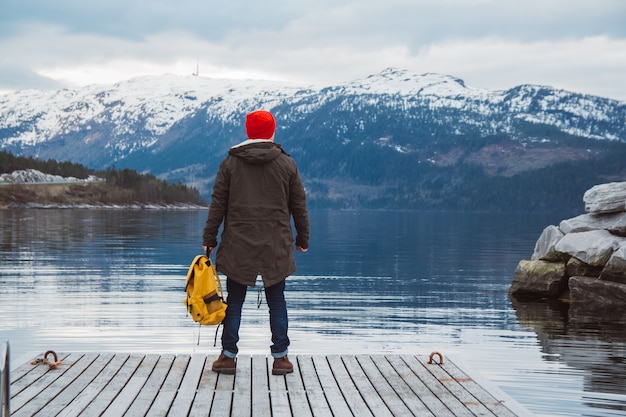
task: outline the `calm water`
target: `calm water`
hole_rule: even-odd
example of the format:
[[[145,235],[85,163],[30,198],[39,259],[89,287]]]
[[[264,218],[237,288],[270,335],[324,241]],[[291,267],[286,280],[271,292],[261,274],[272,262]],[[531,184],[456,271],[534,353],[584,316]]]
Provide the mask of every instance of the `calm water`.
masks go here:
[[[539,416],[626,416],[626,321],[623,316],[574,311],[544,304],[512,304],[507,292],[518,260],[529,258],[542,228],[576,214],[499,214],[408,212],[317,211],[311,213],[312,238],[310,252],[297,255],[298,273],[288,280],[291,354],[370,353],[409,353],[426,355],[436,350],[466,363]],[[49,349],[60,351],[98,351],[174,353],[220,352],[213,344],[214,330],[205,327],[200,333],[183,308],[184,276],[193,256],[199,253],[205,211],[87,210],[0,210],[1,232],[0,245],[0,338],[10,340],[14,363]],[[257,308],[257,290],[250,289],[244,313],[240,345],[242,353],[269,354],[269,329],[266,303]]]

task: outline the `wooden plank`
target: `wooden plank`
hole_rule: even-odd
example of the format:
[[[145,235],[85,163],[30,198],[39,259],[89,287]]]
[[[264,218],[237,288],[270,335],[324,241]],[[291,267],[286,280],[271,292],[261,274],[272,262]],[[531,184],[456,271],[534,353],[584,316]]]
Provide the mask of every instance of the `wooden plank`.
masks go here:
[[[213,400],[211,407],[210,414],[211,417],[219,417],[230,416],[233,402],[233,394],[235,378],[235,375],[230,375],[218,373]]]
[[[286,376],[284,375],[271,375],[271,368],[273,364],[268,363],[269,389],[269,393],[272,413],[272,417],[292,417],[292,411],[290,406],[288,392],[287,393]],[[308,408],[308,403],[306,403],[306,407]]]
[[[416,394],[406,382],[391,365],[384,356],[374,356],[372,358],[375,364],[385,379],[405,405],[414,415],[428,417],[434,417],[434,415]]]
[[[144,376],[138,375],[138,378],[143,378],[147,375],[147,379],[143,385],[141,390],[136,397],[124,415],[124,417],[141,417],[145,416],[155,400],[168,374],[175,359],[174,354],[167,354],[154,357],[150,355],[146,358],[138,370],[137,374],[146,372]]]
[[[191,356],[187,354],[176,356],[164,382],[155,399],[152,405],[146,414],[146,417],[166,416],[171,408],[173,402],[175,398],[184,374],[188,366]]]
[[[431,364],[426,364],[424,359],[417,357],[423,363],[426,368],[437,380],[441,384],[461,402],[465,408],[475,415],[478,416],[496,416],[482,404],[453,377],[449,374],[444,366],[435,363]]]
[[[345,416],[349,416],[353,415],[343,395],[331,370],[328,362],[325,357],[315,356],[313,359],[314,366],[324,393],[331,409],[334,415]]]
[[[17,367],[15,369],[11,369],[9,375],[9,382],[11,386],[11,396],[15,396],[19,391],[16,392],[18,385],[18,381],[23,378],[28,374],[35,370],[35,366],[29,363],[37,358],[29,358],[27,362],[22,363]],[[22,383],[22,389],[28,386],[28,383]],[[37,379],[37,377],[33,377],[32,380]]]
[[[402,416],[411,415],[410,411],[386,380],[376,366],[371,356],[362,355],[357,357],[357,360],[378,394],[389,409],[393,415]]]
[[[291,410],[293,416],[304,417],[313,417],[309,402],[305,390],[299,365],[298,357],[291,358],[294,368],[294,372],[286,375],[284,377]]]
[[[100,392],[92,402],[78,415],[84,417],[99,416],[103,414],[126,384],[131,377],[140,365],[145,357],[143,354],[131,354],[127,361],[124,364],[124,365],[110,382],[106,385],[102,387]]]
[[[66,386],[65,381],[58,379],[56,383],[62,384],[61,391],[54,399],[43,408],[33,415],[43,417],[56,416],[78,397],[112,360],[115,355],[111,353],[105,353],[100,355],[80,374],[68,384]]]
[[[464,373],[469,376],[486,392],[508,409],[511,413],[517,417],[532,417],[535,415],[520,404],[501,389],[477,371],[470,365],[455,357],[451,362],[455,364]]]
[[[74,355],[71,354],[69,363],[47,373],[35,383],[21,393],[26,397],[29,397],[28,402],[19,407],[15,404],[11,405],[16,407],[16,411],[11,413],[13,417],[32,416],[48,404],[68,385],[79,375],[97,358],[98,354],[86,354],[81,356],[76,361],[72,360]],[[58,371],[65,368],[65,372],[56,373],[52,371]],[[46,387],[41,391],[42,385]],[[16,399],[23,399],[18,396]],[[44,367],[47,365],[39,365]]]
[[[57,417],[76,417],[93,401],[101,390],[103,386],[106,386],[128,359],[130,355],[126,354],[116,354],[113,358],[99,374],[94,378],[86,389],[85,389],[71,402],[68,405]]]
[[[16,384],[17,381],[35,369],[35,366],[30,363],[34,361],[41,357],[40,355],[37,356],[33,355],[32,357],[28,357],[28,359],[20,363],[14,368],[10,370],[10,381],[11,385]],[[13,360],[10,361],[13,363]]]
[[[391,355],[386,358],[398,374],[435,416],[440,417],[456,417],[447,407],[438,396],[433,393],[432,388],[426,385],[409,365],[396,355]],[[417,364],[421,369],[421,366],[418,362]]]
[[[68,417],[101,415],[107,417],[183,416],[187,417],[226,416],[322,417],[327,416],[402,416],[407,415],[444,417],[461,416],[487,416],[510,417],[532,415],[503,393],[495,394],[470,376],[469,372],[448,359],[442,364],[426,364],[427,357],[412,355],[341,355],[317,356],[302,355],[292,358],[295,372],[282,376],[271,375],[271,358],[259,355],[239,357],[236,376],[214,373],[210,367],[216,358],[197,354],[192,355],[82,354],[63,355],[63,366],[53,371],[45,365],[17,367],[19,375],[14,376],[12,385],[21,389],[12,398],[13,417],[55,416]]]
[[[248,417],[252,415],[252,391],[253,387],[252,376],[252,356],[242,355],[237,359],[237,369],[234,384],[233,403],[232,408],[231,417]]]
[[[357,388],[354,381],[348,372],[340,356],[338,355],[331,355],[327,357],[328,363],[339,388],[341,391],[345,400],[353,415],[367,417],[373,415]]]
[[[374,416],[379,417],[393,417],[393,415],[376,390],[354,355],[344,355],[342,359],[346,368],[355,384],[361,396]]]
[[[195,397],[205,363],[206,359],[205,355],[196,354],[192,355],[179,387],[170,412],[168,415],[176,415],[187,416]]]
[[[62,365],[58,369],[52,370],[45,364],[32,365],[30,361],[16,368],[18,371],[16,376],[11,373],[11,396],[12,408],[14,411],[18,409],[19,400],[15,399],[19,396],[24,397],[22,391],[32,386],[37,381],[49,372],[53,375],[47,379],[50,383],[55,377],[59,377],[61,373],[65,372],[69,367],[69,362],[80,358],[79,354],[69,359],[69,354],[62,354],[58,355],[58,359],[62,361]],[[41,382],[37,382],[37,385],[41,385],[45,382],[42,380]],[[42,357],[42,354],[41,356],[33,358],[33,361]]]
[[[158,355],[147,355],[140,364],[111,404],[106,410],[102,417],[115,417],[124,415],[139,393],[142,390],[158,359]]]
[[[42,355],[33,356],[13,369],[10,370],[11,397],[14,397],[25,388],[32,384],[32,381],[37,380],[42,375],[50,369],[42,364],[33,365],[32,362],[40,359],[44,356]],[[58,360],[63,361],[70,355],[68,353],[57,354]]]
[[[218,374],[212,371],[212,363],[218,358],[213,356],[208,356],[201,376],[198,389],[195,397],[188,417],[204,417],[208,416],[210,412]]]
[[[320,416],[322,417],[327,416],[332,417],[332,413],[329,405],[326,399],[314,366],[312,356],[302,355],[298,357],[298,365],[302,376],[302,380],[311,410],[312,414],[317,417]]]
[[[490,410],[499,417],[515,417],[515,414],[489,393],[481,386],[458,367],[455,363],[448,359],[442,366],[449,373],[451,377],[455,379],[474,397],[488,409]]]
[[[267,358],[263,356],[253,356],[252,359],[252,402],[252,415],[257,416],[271,416],[269,389]],[[237,406],[236,402],[233,406]]]
[[[438,365],[429,364],[415,356],[407,355],[401,355],[400,357],[403,361],[435,396],[441,400],[454,416],[473,416],[474,414],[455,396],[427,369],[427,368]]]

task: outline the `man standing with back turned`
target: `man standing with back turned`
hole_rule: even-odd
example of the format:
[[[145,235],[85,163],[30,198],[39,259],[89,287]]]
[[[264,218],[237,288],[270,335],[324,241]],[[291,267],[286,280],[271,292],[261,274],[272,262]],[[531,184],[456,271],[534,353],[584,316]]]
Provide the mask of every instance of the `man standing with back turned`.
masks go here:
[[[248,140],[232,147],[220,166],[215,180],[209,212],[203,235],[203,247],[207,254],[212,253],[217,244],[217,234],[222,221],[224,226],[216,256],[216,268],[227,276],[227,308],[223,326],[221,355],[212,365],[213,371],[229,374],[235,374],[242,309],[248,286],[254,286],[258,275],[262,278],[269,310],[272,338],[271,353],[274,359],[272,373],[277,376],[293,372],[293,366],[287,356],[289,343],[287,307],[284,295],[285,279],[296,270],[294,258],[294,239],[291,224],[292,215],[296,229],[295,250],[305,253],[308,249],[309,227],[305,192],[296,163],[274,140],[276,121],[270,112],[260,110],[247,114],[245,126]]]

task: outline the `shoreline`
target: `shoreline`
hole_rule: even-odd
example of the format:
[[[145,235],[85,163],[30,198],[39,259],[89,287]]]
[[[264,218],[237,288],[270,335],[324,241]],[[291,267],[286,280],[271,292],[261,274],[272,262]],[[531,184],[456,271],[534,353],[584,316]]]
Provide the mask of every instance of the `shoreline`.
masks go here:
[[[11,210],[34,209],[48,210],[49,209],[89,209],[112,210],[201,210],[208,209],[208,204],[207,206],[187,204],[165,204],[151,203],[141,204],[119,205],[80,204],[56,204],[34,203],[29,203],[19,204],[11,203],[6,205],[0,205],[0,210]]]
[[[184,193],[167,193],[162,190],[149,190],[149,192],[119,187],[102,182],[71,182],[65,183],[53,182],[47,183],[39,182],[32,183],[8,184],[0,187],[0,209],[92,209],[96,208],[111,209],[188,209],[205,208],[210,205],[203,201],[199,201]]]

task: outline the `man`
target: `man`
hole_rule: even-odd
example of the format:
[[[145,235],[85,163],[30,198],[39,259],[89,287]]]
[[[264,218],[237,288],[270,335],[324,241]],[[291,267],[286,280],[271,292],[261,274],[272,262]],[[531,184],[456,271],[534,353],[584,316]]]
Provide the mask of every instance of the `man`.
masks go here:
[[[309,227],[305,191],[295,162],[274,140],[276,122],[271,113],[260,109],[247,115],[245,124],[248,140],[232,147],[220,166],[215,180],[209,212],[203,235],[203,247],[206,253],[211,254],[217,245],[217,234],[222,221],[224,226],[216,256],[216,268],[227,276],[228,305],[223,323],[222,352],[212,366],[213,371],[234,375],[236,370],[241,312],[248,286],[254,286],[258,275],[262,278],[269,310],[272,338],[271,353],[274,359],[272,373],[277,376],[293,372],[293,366],[287,356],[289,346],[287,309],[284,295],[285,279],[296,270],[294,258],[294,240],[291,222],[292,216],[296,230],[295,251],[304,252],[308,251]]]

